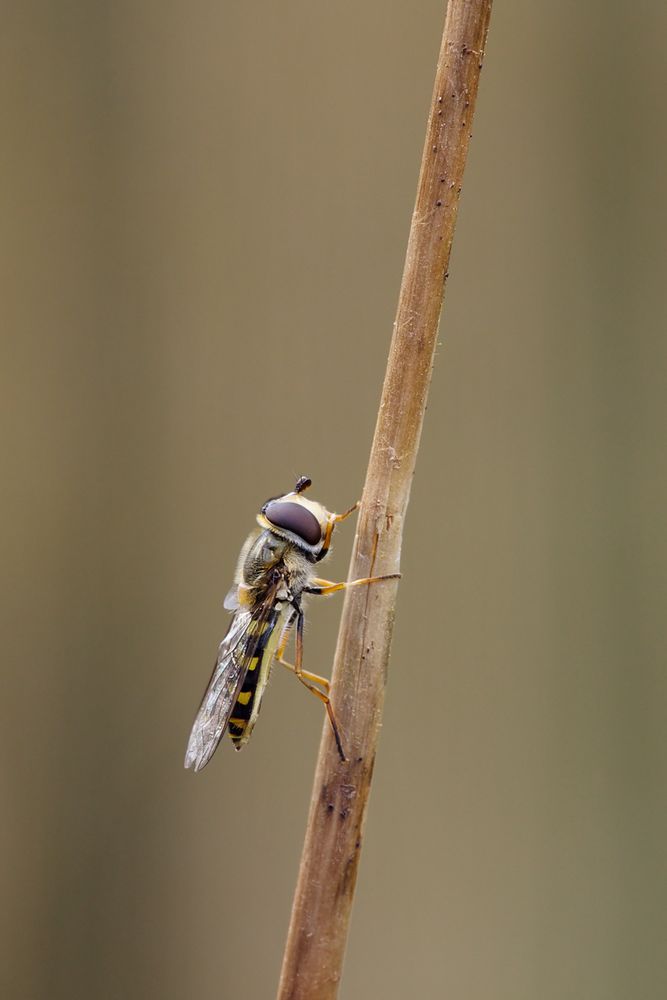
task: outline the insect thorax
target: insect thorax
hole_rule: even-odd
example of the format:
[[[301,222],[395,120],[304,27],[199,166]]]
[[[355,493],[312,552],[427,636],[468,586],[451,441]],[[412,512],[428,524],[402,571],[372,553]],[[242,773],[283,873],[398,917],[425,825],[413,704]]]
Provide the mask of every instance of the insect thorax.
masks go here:
[[[312,575],[313,567],[312,560],[294,544],[288,540],[281,538],[269,530],[263,530],[252,543],[245,556],[241,572],[242,582],[250,588],[262,588],[270,583],[276,570],[284,579],[293,595],[298,597]]]

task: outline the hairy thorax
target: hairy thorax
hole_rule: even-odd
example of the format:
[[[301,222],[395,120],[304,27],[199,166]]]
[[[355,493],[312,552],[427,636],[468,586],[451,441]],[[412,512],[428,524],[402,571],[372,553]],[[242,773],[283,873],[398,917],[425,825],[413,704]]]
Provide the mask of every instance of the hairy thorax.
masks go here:
[[[256,538],[250,538],[247,550],[243,555],[240,582],[255,593],[265,590],[279,577],[292,598],[297,600],[313,575],[313,564],[310,558],[293,543],[277,536],[272,531],[262,530]]]

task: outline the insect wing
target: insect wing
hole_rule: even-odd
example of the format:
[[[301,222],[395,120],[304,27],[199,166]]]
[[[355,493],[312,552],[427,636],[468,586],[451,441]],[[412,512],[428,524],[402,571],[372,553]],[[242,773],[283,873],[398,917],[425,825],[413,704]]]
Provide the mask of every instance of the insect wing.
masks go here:
[[[240,605],[238,597],[238,585],[234,584],[227,594],[223,603],[223,607],[228,611],[235,611],[239,609]]]
[[[199,771],[208,763],[223,736],[247,670],[248,657],[244,653],[245,638],[253,618],[251,611],[238,611],[233,619],[228,632],[220,645],[215,666],[191,731],[185,758],[185,767]]]
[[[260,605],[253,609],[240,609],[235,613],[227,634],[220,645],[215,666],[194,723],[185,756],[185,767],[199,771],[207,764],[213,755],[226,729],[251,661],[274,609],[277,586],[273,585]]]

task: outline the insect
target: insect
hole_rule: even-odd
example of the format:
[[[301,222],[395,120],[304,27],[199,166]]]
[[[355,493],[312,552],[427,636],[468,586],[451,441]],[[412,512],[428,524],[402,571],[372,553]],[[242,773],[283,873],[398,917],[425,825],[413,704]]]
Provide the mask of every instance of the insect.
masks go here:
[[[301,605],[302,595],[327,595],[346,588],[397,578],[398,574],[334,583],[314,576],[315,565],[326,557],[329,551],[334,527],[357,509],[358,503],[342,514],[330,513],[324,506],[303,496],[312,480],[301,476],[292,492],[267,500],[257,517],[258,527],[248,538],[240,554],[234,584],[225,601],[225,607],[234,613],[231,624],[219,648],[216,662],[191,732],[185,757],[185,767],[199,771],[208,763],[227,730],[236,750],[240,750],[248,741],[255,725],[274,659],[292,671],[305,686],[325,704],[341,760],[346,760],[339,730],[330,701],[328,680],[303,669],[303,635],[304,615]],[[290,664],[283,659],[290,632],[295,625],[295,664]]]

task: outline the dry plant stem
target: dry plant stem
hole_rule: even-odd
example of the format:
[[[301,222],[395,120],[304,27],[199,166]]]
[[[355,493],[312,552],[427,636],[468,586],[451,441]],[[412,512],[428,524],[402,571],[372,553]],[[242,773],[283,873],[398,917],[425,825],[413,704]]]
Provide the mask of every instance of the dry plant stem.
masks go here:
[[[441,306],[491,8],[491,0],[449,0],[434,91],[392,342],[362,501],[349,578],[394,573],[399,569],[402,531],[416,459],[433,362]],[[333,674],[333,702],[348,760],[341,763],[328,723],[324,729],[278,995],[279,1000],[332,1000],[338,991],[381,718],[397,587],[393,580],[346,592]]]

